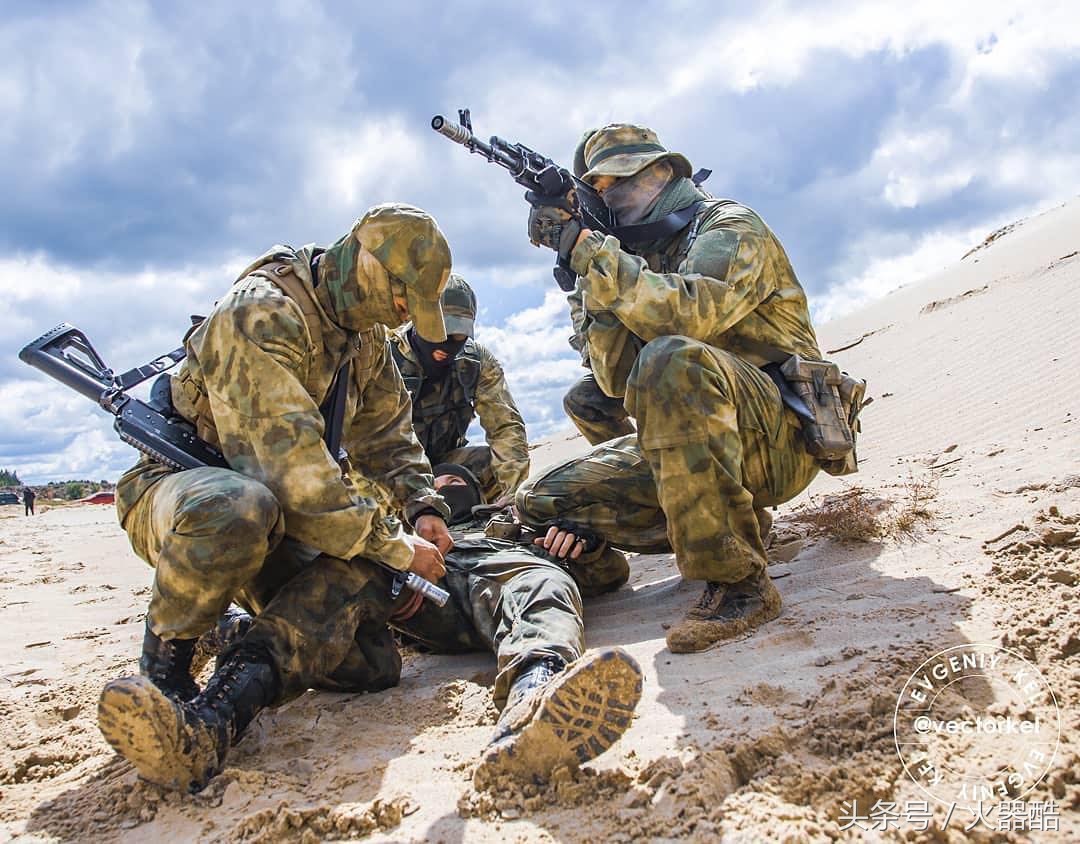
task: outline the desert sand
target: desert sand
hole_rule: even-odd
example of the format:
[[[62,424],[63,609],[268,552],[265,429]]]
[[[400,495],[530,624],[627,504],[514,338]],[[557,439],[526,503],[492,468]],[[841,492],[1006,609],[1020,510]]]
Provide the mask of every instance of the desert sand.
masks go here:
[[[612,841],[652,839],[817,841],[857,835],[875,839],[990,840],[1004,836],[984,826],[965,833],[974,816],[958,810],[944,831],[945,807],[936,806],[928,831],[840,832],[843,804],[926,800],[899,760],[893,738],[894,709],[904,684],[920,663],[947,647],[971,643],[1005,646],[1037,667],[1056,696],[1061,735],[1047,774],[1024,799],[1057,802],[1060,831],[1029,833],[1032,840],[1080,840],[1080,366],[1080,308],[1080,200],[1003,229],[951,267],[820,329],[823,351],[868,383],[874,402],[864,411],[860,474],[842,480],[821,476],[801,498],[776,510],[770,569],[785,601],[782,617],[749,637],[697,655],[673,655],[665,649],[664,624],[678,618],[699,591],[681,582],[670,555],[634,556],[631,582],[618,593],[586,603],[589,645],[623,645],[640,661],[645,673],[644,696],[632,728],[612,750],[581,771],[560,770],[549,784],[477,794],[471,787],[471,766],[492,729],[490,656],[443,657],[407,651],[401,686],[373,696],[312,693],[258,718],[213,784],[198,796],[163,794],[138,780],[130,766],[111,753],[94,724],[96,698],[104,681],[135,670],[151,573],[132,553],[110,507],[63,507],[27,519],[13,506],[0,513],[0,731],[0,829],[20,840],[109,841],[275,841],[362,837],[398,841]],[[884,536],[845,539],[806,520],[854,489],[889,529]],[[582,438],[565,434],[533,449],[534,470],[586,449]],[[976,743],[955,747],[954,767],[996,748]]]

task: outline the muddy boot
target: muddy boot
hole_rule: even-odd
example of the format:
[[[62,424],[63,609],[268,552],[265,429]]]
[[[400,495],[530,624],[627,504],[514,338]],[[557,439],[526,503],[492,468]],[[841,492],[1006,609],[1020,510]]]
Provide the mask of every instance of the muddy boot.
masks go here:
[[[669,630],[665,639],[672,653],[689,653],[703,651],[714,645],[741,635],[779,616],[782,601],[779,593],[765,572],[732,584],[708,582],[702,596],[694,607],[689,610],[683,620]]]
[[[173,790],[199,791],[221,770],[230,747],[258,712],[276,699],[279,685],[276,672],[265,653],[240,649],[223,660],[202,693],[189,702],[179,702],[163,694],[159,688],[142,676],[124,678],[107,683],[99,700],[98,713],[99,729],[114,750],[134,765],[140,777],[152,783]]]
[[[557,664],[534,663],[519,674],[511,689],[506,706],[498,721],[496,735],[484,751],[474,775],[474,786],[484,789],[503,775],[521,781],[544,780],[561,765],[578,765],[594,758],[610,747],[628,728],[642,690],[641,670],[636,661],[621,648],[612,648],[586,655],[559,672]]]
[[[212,658],[216,660],[227,648],[239,641],[246,633],[254,621],[253,616],[235,606],[230,606],[212,629],[203,634],[196,642],[191,662],[191,673],[195,678],[199,675]]]
[[[143,646],[139,662],[140,673],[149,680],[166,695],[178,701],[192,700],[199,692],[199,688],[192,677],[191,664],[197,639],[162,639],[152,632],[148,618],[145,627]]]

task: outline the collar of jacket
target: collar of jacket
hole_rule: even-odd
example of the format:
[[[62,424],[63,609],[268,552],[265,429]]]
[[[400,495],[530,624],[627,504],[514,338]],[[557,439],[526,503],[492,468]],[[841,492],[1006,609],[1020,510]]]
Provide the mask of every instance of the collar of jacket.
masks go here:
[[[684,208],[700,200],[710,198],[709,194],[696,185],[688,178],[679,178],[672,181],[663,191],[650,211],[641,222],[643,224],[655,222],[673,212]],[[640,255],[661,252],[683,236],[685,228],[670,237],[655,241],[633,245],[633,253]]]

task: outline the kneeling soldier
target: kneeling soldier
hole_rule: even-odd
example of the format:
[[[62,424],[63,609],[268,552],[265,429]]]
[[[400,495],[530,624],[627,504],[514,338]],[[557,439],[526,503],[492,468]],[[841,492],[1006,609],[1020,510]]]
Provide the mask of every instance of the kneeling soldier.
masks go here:
[[[386,623],[394,575],[383,566],[437,580],[445,572],[442,553],[453,545],[442,517],[448,510],[433,489],[429,466],[412,432],[408,395],[387,348],[387,327],[411,320],[434,341],[445,337],[439,298],[450,270],[450,251],[434,219],[416,207],[390,204],[372,207],[343,238],[327,249],[275,247],[247,268],[206,319],[186,336],[187,357],[169,389],[173,413],[192,425],[200,438],[221,450],[230,468],[207,467],[176,472],[146,457],[121,478],[117,491],[118,515],[136,553],[156,569],[138,676],[111,681],[99,699],[99,724],[105,739],[147,779],[167,787],[198,790],[219,770],[231,745],[260,710],[315,687],[372,692],[398,683],[401,662]],[[256,617],[221,655],[214,675],[201,693],[190,673],[197,638],[211,630],[233,600]],[[403,511],[418,535],[407,534],[393,511]],[[341,433],[340,443],[324,440],[330,419]]]

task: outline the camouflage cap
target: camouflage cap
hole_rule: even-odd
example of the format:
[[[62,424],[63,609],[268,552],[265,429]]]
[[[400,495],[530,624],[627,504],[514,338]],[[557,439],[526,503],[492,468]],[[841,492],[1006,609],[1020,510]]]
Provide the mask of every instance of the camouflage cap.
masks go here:
[[[446,240],[433,217],[417,207],[401,203],[384,203],[369,209],[361,219],[355,230],[356,239],[374,256],[390,275],[404,285],[410,316],[419,334],[433,343],[447,339],[440,302],[440,295],[447,282],[451,265],[451,254]]]
[[[591,134],[585,142],[584,156],[588,169],[582,178],[587,182],[598,176],[628,177],[634,175],[655,162],[665,158],[669,160],[678,176],[689,177],[693,171],[689,161],[683,154],[668,151],[660,142],[656,133],[646,127],[632,124],[609,124]]]
[[[476,297],[472,289],[461,276],[451,272],[446,286],[442,293],[441,302],[447,335],[462,334],[473,338],[474,323],[477,309]]]

